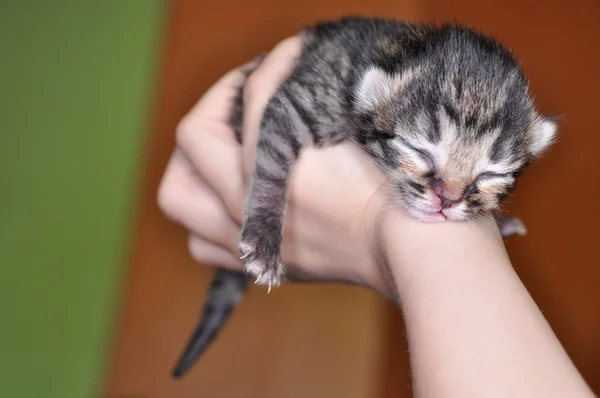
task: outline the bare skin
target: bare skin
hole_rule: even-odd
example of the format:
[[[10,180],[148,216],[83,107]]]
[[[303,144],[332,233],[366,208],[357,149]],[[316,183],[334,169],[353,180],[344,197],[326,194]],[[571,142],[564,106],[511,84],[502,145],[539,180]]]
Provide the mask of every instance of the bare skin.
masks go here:
[[[390,205],[385,193],[385,177],[363,152],[349,143],[329,148],[305,151],[295,168],[284,230],[283,261],[291,278],[313,281],[332,280],[363,285],[397,301],[405,317],[410,352],[414,395],[420,397],[594,397],[512,267],[495,222],[490,216],[470,223],[422,224],[396,206]],[[189,230],[189,252],[202,264],[241,270],[243,265],[237,249],[248,177],[252,172],[260,116],[269,98],[289,73],[300,50],[299,38],[291,38],[279,44],[250,78],[245,100],[244,145],[240,146],[227,122],[235,91],[243,79],[239,69],[230,72],[212,87],[181,122],[177,132],[177,145],[159,189],[159,205],[166,215]]]

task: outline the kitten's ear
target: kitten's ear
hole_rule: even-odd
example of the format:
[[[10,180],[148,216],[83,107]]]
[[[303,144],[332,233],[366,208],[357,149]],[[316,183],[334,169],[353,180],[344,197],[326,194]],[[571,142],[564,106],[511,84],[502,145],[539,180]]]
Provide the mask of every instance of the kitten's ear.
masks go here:
[[[410,79],[414,76],[411,72],[402,74],[390,73],[374,66],[367,69],[361,77],[356,87],[355,96],[356,104],[357,108],[363,111],[372,111],[388,101],[399,92],[400,88]]]
[[[528,133],[528,148],[530,152],[534,157],[539,155],[553,143],[557,134],[558,124],[556,118],[539,115],[535,120],[531,128]]]

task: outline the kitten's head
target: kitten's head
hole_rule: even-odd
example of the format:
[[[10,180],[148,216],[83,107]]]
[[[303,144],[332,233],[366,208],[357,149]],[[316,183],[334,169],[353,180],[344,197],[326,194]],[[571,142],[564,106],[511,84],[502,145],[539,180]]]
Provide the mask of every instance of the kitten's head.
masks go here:
[[[365,127],[359,137],[367,150],[385,167],[401,201],[414,216],[426,221],[461,220],[498,208],[503,199],[514,189],[517,177],[524,167],[544,151],[553,141],[556,131],[556,121],[538,114],[528,90],[528,83],[515,59],[497,42],[464,28],[450,26],[437,29],[426,28],[384,44],[377,62],[366,69],[356,85],[355,105],[363,119]]]

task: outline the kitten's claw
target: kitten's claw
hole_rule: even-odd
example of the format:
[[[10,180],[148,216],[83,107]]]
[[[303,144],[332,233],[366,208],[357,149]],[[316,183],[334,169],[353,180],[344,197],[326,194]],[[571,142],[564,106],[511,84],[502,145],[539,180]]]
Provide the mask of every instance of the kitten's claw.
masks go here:
[[[272,286],[272,282],[271,284],[270,280],[267,284],[267,294],[269,294],[271,290]],[[259,284],[260,281],[260,277],[255,280],[254,284]]]
[[[279,286],[284,278],[284,269],[280,260],[279,245],[273,245],[270,238],[275,233],[271,233],[267,230],[263,230],[256,232],[251,229],[245,229],[242,234],[242,238],[238,246],[239,251],[242,253],[242,260],[246,259],[244,269],[245,273],[255,278],[255,284],[260,285],[267,286],[268,294],[274,288]]]
[[[238,258],[241,260],[243,260],[248,257],[251,253],[252,252],[249,252],[244,254],[240,257]]]
[[[280,286],[284,276],[283,267],[278,263],[274,265],[265,265],[267,263],[254,259],[246,264],[245,268],[245,272],[255,277],[256,279],[254,283],[258,285],[262,285],[267,286],[267,291],[269,294],[272,289]]]
[[[254,247],[249,244],[242,242],[238,245],[238,249],[242,255],[239,260],[243,260],[247,258],[254,251]]]

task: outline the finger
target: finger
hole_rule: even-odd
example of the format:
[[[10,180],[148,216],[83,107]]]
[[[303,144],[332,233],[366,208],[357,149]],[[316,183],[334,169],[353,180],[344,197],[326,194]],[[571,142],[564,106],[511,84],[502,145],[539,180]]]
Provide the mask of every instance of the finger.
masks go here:
[[[171,155],[166,168],[158,187],[157,203],[159,208],[167,218],[178,221],[179,214],[175,214],[179,204],[179,192],[182,187],[181,179],[188,179],[184,176],[194,172],[190,164],[180,151],[176,149]]]
[[[237,243],[239,232],[239,227],[230,217],[217,195],[205,184],[199,176],[195,174],[186,159],[181,152],[176,151],[168,165],[164,178],[159,189],[159,205],[166,215],[197,235],[212,243],[223,247],[237,254]]]
[[[229,126],[221,123],[210,122],[206,120],[200,120],[193,124],[181,124],[177,134],[177,144],[179,149],[191,163],[196,172],[209,187],[213,190],[223,203],[225,207],[236,220],[242,220],[245,193],[245,185],[242,170],[241,147],[237,141],[231,138],[234,134]]]
[[[229,124],[229,119],[233,105],[233,101],[238,91],[245,82],[247,71],[253,68],[258,60],[253,60],[228,72],[213,85],[209,88],[196,104],[184,118],[182,122],[186,123],[188,122],[193,123],[202,120],[208,120],[220,123]]]
[[[188,239],[188,248],[190,253],[195,260],[203,265],[229,269],[230,270],[242,270],[242,263],[240,259],[234,256],[231,252],[204,239],[191,233]]]
[[[245,187],[243,179],[240,154],[241,149],[231,125],[230,120],[235,98],[245,80],[247,72],[256,66],[257,59],[228,73],[209,89],[188,114],[182,119],[177,128],[177,143],[179,148],[191,162],[196,170],[225,204],[226,209],[240,221],[243,214],[243,199],[245,195]]]
[[[253,172],[254,166],[255,152],[262,115],[270,99],[288,76],[290,75],[302,50],[302,39],[298,36],[294,36],[279,43],[263,60],[253,73],[247,79],[244,90],[244,117],[243,148],[244,172],[246,179]]]

